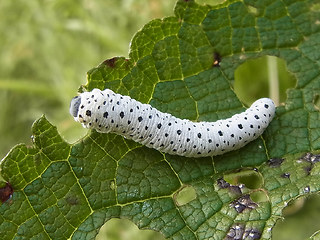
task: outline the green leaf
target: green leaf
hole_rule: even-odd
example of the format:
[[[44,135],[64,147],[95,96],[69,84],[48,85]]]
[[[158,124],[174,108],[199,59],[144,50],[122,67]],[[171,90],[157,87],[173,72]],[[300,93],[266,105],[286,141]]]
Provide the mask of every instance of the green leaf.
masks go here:
[[[33,146],[19,145],[13,148],[1,162],[1,174],[7,184],[1,184],[0,199],[5,199],[12,193],[7,186],[12,186],[13,195],[0,206],[0,234],[3,239],[92,239],[107,220],[117,217],[130,219],[140,228],[148,228],[161,232],[166,238],[183,239],[233,239],[237,236],[254,239],[271,237],[271,230],[290,200],[320,191],[319,163],[320,133],[319,110],[314,104],[320,88],[319,50],[320,44],[320,13],[315,0],[301,1],[294,0],[288,1],[273,0],[265,1],[229,1],[217,6],[199,5],[192,1],[180,0],[175,7],[175,16],[151,21],[140,30],[132,40],[129,60],[121,57],[107,60],[88,72],[88,83],[81,90],[109,88],[118,93],[127,95],[178,117],[199,121],[214,121],[241,112],[244,108],[232,89],[235,69],[247,60],[267,55],[273,55],[284,59],[290,72],[297,78],[297,86],[289,91],[285,105],[278,107],[275,118],[262,137],[239,150],[212,158],[195,159],[166,155],[113,134],[100,134],[93,131],[73,145],[66,143],[44,116],[33,124]],[[244,186],[231,174],[233,170],[254,176],[259,182],[256,187]],[[214,65],[216,53],[221,55],[220,67]]]

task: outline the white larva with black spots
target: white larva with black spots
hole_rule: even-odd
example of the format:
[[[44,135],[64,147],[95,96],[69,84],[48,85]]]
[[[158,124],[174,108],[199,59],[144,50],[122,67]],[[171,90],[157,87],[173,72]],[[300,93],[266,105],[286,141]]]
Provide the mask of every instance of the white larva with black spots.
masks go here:
[[[129,97],[114,93],[112,90],[106,89],[102,91],[98,89],[95,89],[90,92],[85,92],[72,99],[70,107],[70,112],[76,121],[80,122],[84,127],[93,129],[103,133],[115,133],[140,143],[150,148],[156,149],[164,153],[189,157],[203,157],[219,155],[240,148],[261,135],[273,118],[275,113],[275,106],[272,100],[267,98],[263,98],[256,101],[245,112],[234,115],[230,118],[213,122],[195,122],[185,119],[180,119],[169,114],[161,112],[150,105],[139,102]]]

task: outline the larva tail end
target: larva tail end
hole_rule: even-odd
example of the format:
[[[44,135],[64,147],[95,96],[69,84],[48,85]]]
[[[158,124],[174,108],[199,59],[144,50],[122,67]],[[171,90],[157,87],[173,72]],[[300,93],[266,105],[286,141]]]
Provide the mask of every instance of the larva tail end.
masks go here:
[[[73,117],[77,117],[79,109],[79,107],[81,103],[81,97],[79,96],[75,96],[77,97],[72,98],[70,105],[69,111],[70,113]]]

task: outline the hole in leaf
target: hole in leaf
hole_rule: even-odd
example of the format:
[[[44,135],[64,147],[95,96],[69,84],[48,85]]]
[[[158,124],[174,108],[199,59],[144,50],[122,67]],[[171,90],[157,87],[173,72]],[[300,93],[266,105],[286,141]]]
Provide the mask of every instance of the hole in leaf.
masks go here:
[[[284,240],[288,239],[308,239],[315,231],[319,230],[320,226],[319,216],[320,208],[320,195],[314,195],[307,198],[300,198],[294,201],[287,206],[283,211],[284,217],[284,221],[278,221],[273,229],[273,239],[277,240],[278,239]]]
[[[244,184],[247,188],[252,189],[257,189],[261,187],[263,182],[262,178],[260,174],[253,170],[245,170],[238,172],[229,174],[224,176],[225,180],[231,184],[233,185],[237,185]]]
[[[314,106],[316,110],[320,111],[320,97],[318,94],[314,96],[313,101]]]
[[[113,218],[106,222],[101,228],[98,234],[95,239],[97,240],[114,239],[112,240],[119,239],[144,240],[153,239],[157,240],[161,240],[165,239],[161,233],[151,230],[140,230],[134,223],[127,219],[119,219]]]
[[[256,192],[252,192],[250,195],[251,199],[255,202],[257,203],[262,202],[266,202],[268,201],[268,197],[267,194],[263,191],[254,191]]]
[[[245,104],[249,106],[256,100],[263,97],[268,97],[273,99],[278,106],[280,103],[285,102],[287,96],[285,91],[289,88],[293,88],[296,84],[296,78],[287,71],[286,64],[284,60],[276,57],[270,56],[265,56],[255,59],[249,60],[242,64],[236,69],[235,74],[234,90],[239,99]]]
[[[320,3],[315,3],[317,4],[313,4],[311,7],[311,11],[320,12]]]
[[[186,204],[193,200],[197,197],[195,189],[191,186],[185,186],[181,188],[174,196],[175,203],[179,206],[185,205]]]
[[[203,5],[209,5],[214,6],[222,3],[226,1],[224,0],[196,0],[197,3]]]

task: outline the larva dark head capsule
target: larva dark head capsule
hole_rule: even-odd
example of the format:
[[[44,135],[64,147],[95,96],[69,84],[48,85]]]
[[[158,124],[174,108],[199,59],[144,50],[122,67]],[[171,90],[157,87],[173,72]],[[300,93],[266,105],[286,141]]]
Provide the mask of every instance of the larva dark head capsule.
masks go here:
[[[77,97],[74,97],[71,101],[69,109],[70,114],[74,117],[77,117],[79,111],[79,107],[81,103],[81,97],[79,96],[75,96]]]

